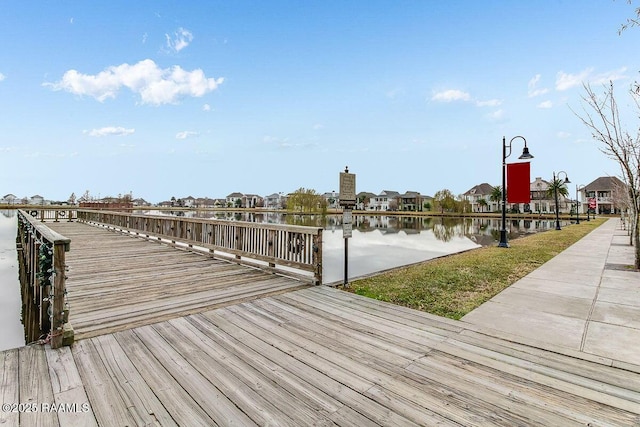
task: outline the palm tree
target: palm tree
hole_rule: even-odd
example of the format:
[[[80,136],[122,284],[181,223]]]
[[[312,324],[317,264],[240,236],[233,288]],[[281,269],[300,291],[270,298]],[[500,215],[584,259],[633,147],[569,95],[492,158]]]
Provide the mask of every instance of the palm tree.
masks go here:
[[[555,191],[558,195],[562,195],[565,198],[569,196],[569,192],[566,186],[566,181],[563,179],[556,179],[551,181],[547,190],[546,193],[547,198],[551,199],[555,199]],[[566,200],[565,203],[566,206]]]
[[[494,186],[492,190],[490,196],[490,200],[497,203],[501,202],[502,198],[502,187],[500,186]]]
[[[481,212],[484,212],[485,209],[488,205],[488,203],[486,199],[482,198],[478,200],[478,204],[479,204],[481,208]]]

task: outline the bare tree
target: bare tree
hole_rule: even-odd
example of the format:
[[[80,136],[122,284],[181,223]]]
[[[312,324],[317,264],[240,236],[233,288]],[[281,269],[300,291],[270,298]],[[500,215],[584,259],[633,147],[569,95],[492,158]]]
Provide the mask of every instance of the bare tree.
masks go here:
[[[631,227],[631,242],[635,247],[635,267],[640,269],[640,130],[636,130],[636,134],[632,135],[624,129],[621,123],[617,103],[615,99],[613,83],[610,82],[609,87],[605,86],[603,94],[599,95],[594,92],[589,84],[584,84],[585,94],[582,98],[584,102],[583,107],[584,115],[576,114],[585,125],[591,130],[593,138],[600,143],[600,149],[603,153],[617,162],[621,169],[622,180],[627,186],[627,198]],[[640,114],[640,95],[632,88],[629,93],[635,104],[636,109]]]
[[[627,18],[626,23],[622,24],[619,30],[619,34],[620,34],[630,27],[640,26],[640,8],[635,8],[634,10],[634,14],[635,16],[631,18]],[[632,4],[632,0],[628,0],[628,4]]]

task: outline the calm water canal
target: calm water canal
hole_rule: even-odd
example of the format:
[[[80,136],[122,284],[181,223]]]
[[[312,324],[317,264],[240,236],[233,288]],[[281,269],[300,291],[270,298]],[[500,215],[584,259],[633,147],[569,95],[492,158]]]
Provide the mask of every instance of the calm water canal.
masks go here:
[[[2,210],[0,214],[0,325],[2,325],[0,332],[0,351],[25,345],[24,336],[24,330],[21,321],[21,297],[18,276],[18,264],[16,247],[17,219],[16,210]]]

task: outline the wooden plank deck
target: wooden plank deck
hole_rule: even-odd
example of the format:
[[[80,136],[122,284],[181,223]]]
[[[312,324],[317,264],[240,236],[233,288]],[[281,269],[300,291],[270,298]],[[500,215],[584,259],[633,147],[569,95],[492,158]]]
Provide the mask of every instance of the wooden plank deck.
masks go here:
[[[0,425],[39,426],[124,426],[143,425],[222,426],[239,425],[301,426],[312,425],[377,426],[452,425],[554,426],[591,425],[640,426],[640,373],[507,341],[473,329],[469,325],[322,286],[298,288],[296,281],[80,224],[62,224],[54,228],[72,239],[72,250],[68,255],[71,317],[80,339],[72,346],[54,350],[47,346],[33,345],[0,353]]]
[[[313,287],[82,340],[71,348],[53,349],[36,346],[0,353],[0,373],[2,402],[22,401],[76,404],[77,414],[26,414],[0,413],[0,423],[16,415],[9,425],[127,425],[241,426],[250,425],[304,426],[308,425],[391,426],[436,425],[467,426],[479,425],[528,426],[640,425],[640,374],[505,341],[462,328],[462,324],[325,287]]]
[[[124,235],[103,229],[76,222],[46,223],[51,228],[71,239],[71,250],[66,255],[66,262],[69,267],[67,285],[68,299],[71,309],[70,318],[77,340],[165,320],[175,317],[307,286],[299,281],[195,253],[176,249],[170,246]]]

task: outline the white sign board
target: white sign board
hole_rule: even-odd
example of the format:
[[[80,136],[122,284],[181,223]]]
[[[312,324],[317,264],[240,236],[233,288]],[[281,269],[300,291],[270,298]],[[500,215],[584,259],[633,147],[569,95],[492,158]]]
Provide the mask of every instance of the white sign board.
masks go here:
[[[340,188],[339,197],[340,205],[344,206],[355,205],[356,201],[356,189],[355,174],[344,172],[340,172]]]
[[[351,238],[352,236],[352,224],[350,223],[343,223],[343,238]]]
[[[343,213],[343,223],[352,223],[352,211],[350,210],[344,210]]]

